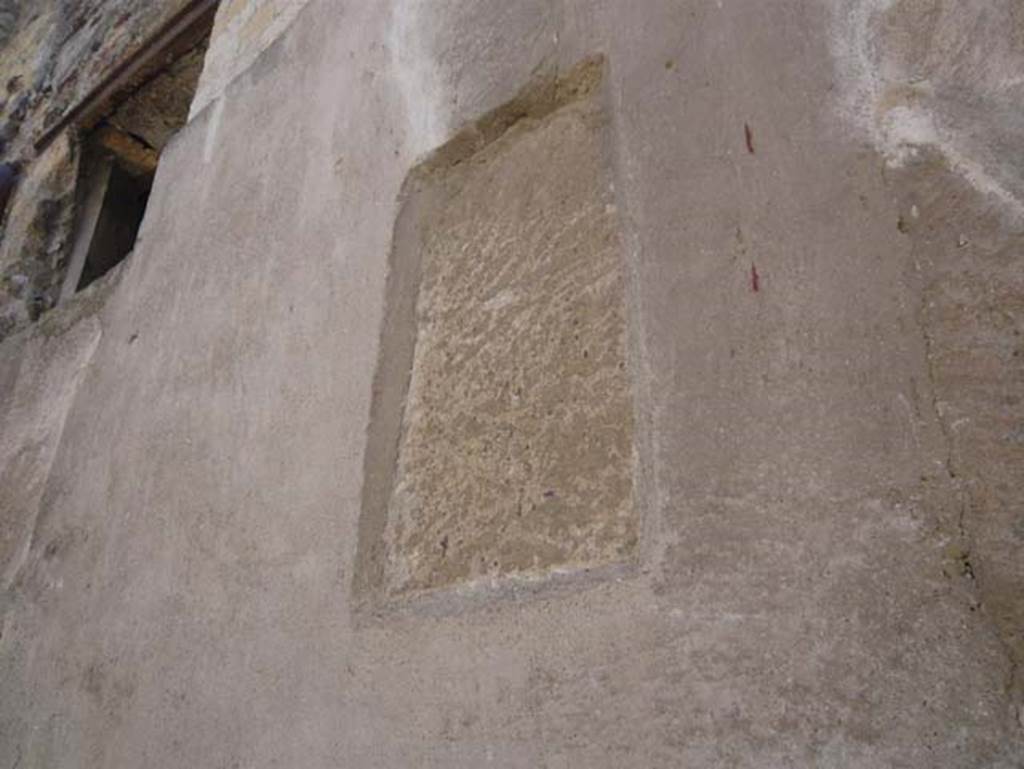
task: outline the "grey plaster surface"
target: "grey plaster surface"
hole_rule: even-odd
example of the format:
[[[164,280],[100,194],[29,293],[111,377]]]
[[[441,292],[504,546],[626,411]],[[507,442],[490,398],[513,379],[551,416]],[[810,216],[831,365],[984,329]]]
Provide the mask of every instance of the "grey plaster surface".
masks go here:
[[[940,158],[897,169],[841,107],[844,72],[831,47],[833,7],[813,0],[624,3],[467,0],[347,3],[311,0],[289,32],[175,138],[164,153],[138,247],[94,321],[103,333],[73,395],[38,507],[31,547],[0,604],[0,765],[24,767],[1020,767],[1024,754],[1012,638],[1020,600],[1009,592],[1020,547],[1019,445],[1001,440],[1021,386],[1010,340],[1020,327],[1016,221]],[[592,54],[606,55],[612,160],[623,245],[641,529],[636,572],[563,580],[528,590],[466,591],[383,614],[354,612],[352,598],[369,420],[398,195],[409,170],[465,123],[508,101],[539,68],[565,69]],[[994,341],[992,368],[965,384],[935,362],[940,349],[971,353],[970,333]],[[989,511],[964,518],[963,494],[991,487]],[[956,312],[987,302],[995,268],[1006,312]],[[934,316],[932,299],[954,297],[968,271],[974,289]],[[963,222],[971,253],[948,241],[950,221]],[[947,401],[974,420],[968,433],[951,426]]]

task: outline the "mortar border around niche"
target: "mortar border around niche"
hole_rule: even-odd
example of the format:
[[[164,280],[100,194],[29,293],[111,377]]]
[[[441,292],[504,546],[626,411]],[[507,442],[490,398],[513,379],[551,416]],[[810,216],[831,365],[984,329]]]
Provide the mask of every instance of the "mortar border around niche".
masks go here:
[[[469,161],[523,122],[539,123],[563,108],[586,99],[593,99],[601,114],[600,144],[605,175],[615,187],[614,137],[607,86],[607,60],[601,55],[586,58],[561,76],[554,73],[537,76],[508,101],[469,124],[410,170],[402,187],[389,257],[383,323],[368,426],[354,570],[349,588],[356,616],[384,616],[395,612],[445,615],[503,602],[579,590],[638,575],[645,528],[639,467],[640,424],[635,418],[632,425],[631,492],[637,539],[622,560],[580,567],[551,569],[542,574],[506,574],[397,596],[389,594],[385,570],[388,554],[385,533],[388,524],[390,499],[394,485],[417,335],[416,307],[421,277],[420,248],[402,245],[418,243],[420,217],[432,203],[432,185],[439,185],[447,171]],[[637,396],[635,356],[630,349],[635,337],[630,286],[634,278],[626,262],[626,236],[620,216],[617,246],[622,264],[625,361],[630,399],[635,413]]]

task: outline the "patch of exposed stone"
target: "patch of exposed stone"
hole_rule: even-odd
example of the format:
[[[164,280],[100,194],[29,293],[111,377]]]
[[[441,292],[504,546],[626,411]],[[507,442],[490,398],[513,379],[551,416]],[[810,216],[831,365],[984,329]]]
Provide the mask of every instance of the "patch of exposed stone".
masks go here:
[[[4,206],[0,237],[0,339],[55,305],[71,247],[81,152],[76,136],[64,136],[37,155],[36,143],[45,130],[55,125],[158,29],[186,6],[189,0],[35,0],[31,3],[0,0],[0,161],[9,176],[10,201]],[[139,138],[142,149],[159,151],[187,116],[189,101],[202,66],[203,48],[197,50],[156,78],[154,88],[122,105],[112,123],[126,135]]]
[[[366,526],[377,525],[384,552],[373,588],[393,599],[499,580],[535,581],[629,562],[637,545],[638,527],[633,501],[633,422],[630,377],[627,369],[624,280],[618,227],[603,139],[606,117],[599,99],[602,61],[587,61],[563,79],[541,79],[509,103],[464,130],[411,174],[403,220],[411,222],[417,234],[397,241],[393,271],[419,286],[407,294],[392,290],[392,307],[416,308],[388,325],[415,339],[411,349],[395,338],[386,339],[382,370],[412,371],[402,412],[397,456],[370,460],[389,467],[394,485],[379,490],[381,510],[367,496]],[[374,429],[387,431],[381,417]]]

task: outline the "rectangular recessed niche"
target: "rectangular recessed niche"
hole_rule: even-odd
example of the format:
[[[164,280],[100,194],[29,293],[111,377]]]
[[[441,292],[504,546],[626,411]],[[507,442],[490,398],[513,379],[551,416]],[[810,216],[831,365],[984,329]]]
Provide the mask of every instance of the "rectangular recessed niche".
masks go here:
[[[607,149],[607,121],[600,94],[604,62],[590,59],[563,78],[544,79],[458,135],[412,172],[404,188],[391,259],[385,323],[371,415],[355,590],[357,596],[390,599],[492,578],[542,578],[552,573],[604,566],[628,560],[637,546],[638,526],[633,497],[634,432],[631,384],[626,362],[626,324],[623,267]]]

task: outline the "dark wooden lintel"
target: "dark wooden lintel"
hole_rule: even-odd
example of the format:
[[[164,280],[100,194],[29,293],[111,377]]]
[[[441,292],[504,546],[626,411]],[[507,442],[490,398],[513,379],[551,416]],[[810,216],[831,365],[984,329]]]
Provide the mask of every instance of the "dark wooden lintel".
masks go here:
[[[89,94],[68,110],[52,125],[45,128],[34,142],[37,152],[41,152],[68,127],[75,126],[86,130],[94,126],[114,109],[121,100],[146,82],[151,77],[198,44],[210,29],[220,0],[193,0],[132,53],[125,57]]]

